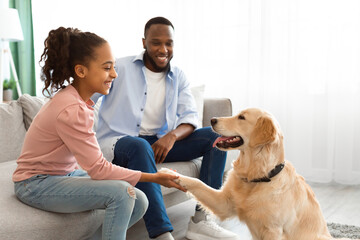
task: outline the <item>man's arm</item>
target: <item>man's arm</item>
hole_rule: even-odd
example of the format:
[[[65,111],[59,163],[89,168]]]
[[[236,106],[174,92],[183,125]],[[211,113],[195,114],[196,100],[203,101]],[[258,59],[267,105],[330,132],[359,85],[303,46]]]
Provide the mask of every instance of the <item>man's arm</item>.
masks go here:
[[[158,163],[162,163],[166,157],[168,153],[172,148],[175,142],[183,139],[190,135],[194,130],[195,129],[193,125],[189,124],[180,124],[177,128],[171,131],[157,141],[152,145],[152,148],[154,152],[155,160]]]

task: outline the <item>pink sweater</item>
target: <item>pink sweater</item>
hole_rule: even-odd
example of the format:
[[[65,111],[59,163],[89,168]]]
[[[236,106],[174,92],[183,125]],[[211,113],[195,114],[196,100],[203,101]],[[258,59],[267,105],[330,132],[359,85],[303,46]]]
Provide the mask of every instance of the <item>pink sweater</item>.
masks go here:
[[[42,107],[30,126],[25,138],[21,154],[17,161],[18,166],[13,175],[13,181],[15,182],[24,180],[38,174],[61,175],[65,175],[73,171],[78,168],[78,164],[88,173],[91,178],[96,180],[109,179],[123,180],[128,182],[134,186],[140,180],[141,172],[132,170],[114,165],[106,160],[103,156],[94,133],[92,129],[94,120],[93,108],[91,106],[94,104],[90,99],[86,104],[82,99],[75,88],[70,85],[60,91]]]

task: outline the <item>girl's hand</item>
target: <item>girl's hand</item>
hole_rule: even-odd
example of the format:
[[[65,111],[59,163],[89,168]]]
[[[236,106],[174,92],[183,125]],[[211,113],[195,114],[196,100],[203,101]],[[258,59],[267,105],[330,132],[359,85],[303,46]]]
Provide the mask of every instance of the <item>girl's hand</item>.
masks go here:
[[[184,192],[188,191],[183,187],[176,183],[174,180],[179,178],[179,176],[177,175],[161,172],[158,172],[156,173],[142,173],[140,180],[140,182],[152,182],[157,183],[164,186],[169,188],[173,187],[178,189]]]
[[[180,178],[178,177],[180,176],[176,175],[167,173],[159,172],[158,172],[155,174],[157,178],[157,183],[169,188],[173,187],[178,189],[184,192],[188,191],[187,190],[173,180]]]

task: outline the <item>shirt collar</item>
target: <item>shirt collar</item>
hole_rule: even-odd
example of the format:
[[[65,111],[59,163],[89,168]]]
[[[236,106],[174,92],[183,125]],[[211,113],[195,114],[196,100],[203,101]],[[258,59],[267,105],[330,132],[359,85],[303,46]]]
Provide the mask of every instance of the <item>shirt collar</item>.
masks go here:
[[[134,63],[138,61],[140,61],[145,67],[144,63],[143,58],[145,51],[142,51],[139,55],[135,56],[135,58],[133,60]],[[173,76],[173,69],[171,63],[170,64],[170,69],[168,73],[168,75],[172,80],[171,76]]]

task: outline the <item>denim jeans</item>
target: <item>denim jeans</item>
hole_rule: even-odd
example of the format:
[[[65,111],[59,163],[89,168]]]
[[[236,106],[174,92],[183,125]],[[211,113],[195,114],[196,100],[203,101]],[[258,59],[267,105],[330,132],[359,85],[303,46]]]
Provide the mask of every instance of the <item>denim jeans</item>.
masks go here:
[[[217,189],[221,187],[226,158],[226,152],[224,152],[212,147],[212,145],[218,135],[212,131],[210,127],[195,130],[191,135],[184,139],[176,142],[173,147],[169,152],[164,162],[171,162],[188,161],[203,156],[200,172],[200,180],[212,187]],[[157,170],[153,152],[151,145],[159,139],[155,136],[143,136],[135,137],[127,136],[118,140],[115,146],[113,163],[130,169],[139,170],[143,172],[155,173]],[[135,186],[145,193],[149,201],[149,206],[147,211],[144,216],[144,220],[150,237],[153,238],[165,232],[172,231],[173,229],[166,212],[160,187],[157,183],[146,183],[140,182]]]
[[[127,182],[119,180],[92,180],[84,170],[76,170],[66,176],[37,175],[25,180],[15,183],[15,194],[24,203],[43,210],[62,213],[73,213],[96,209],[105,209],[105,216],[102,229],[102,239],[117,240],[126,240],[126,230],[139,220],[144,214],[148,206],[148,201],[144,193],[133,187]]]

